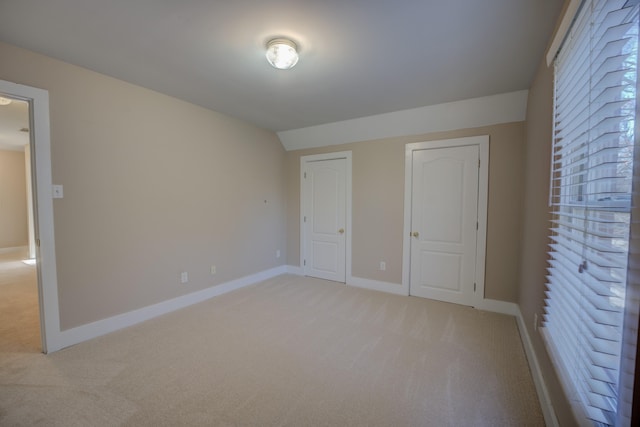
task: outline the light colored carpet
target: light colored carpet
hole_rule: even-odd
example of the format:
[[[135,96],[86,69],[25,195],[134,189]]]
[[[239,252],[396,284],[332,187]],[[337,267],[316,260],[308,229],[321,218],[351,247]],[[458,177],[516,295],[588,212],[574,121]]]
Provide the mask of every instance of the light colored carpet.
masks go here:
[[[40,333],[38,297],[37,290],[37,274],[35,265],[28,265],[21,262],[28,256],[26,252],[20,252],[0,253],[0,352],[42,352]]]
[[[434,426],[540,426],[544,423],[514,318],[430,300],[379,293],[315,279],[284,275],[49,355],[5,351],[0,354],[0,425],[87,426]]]

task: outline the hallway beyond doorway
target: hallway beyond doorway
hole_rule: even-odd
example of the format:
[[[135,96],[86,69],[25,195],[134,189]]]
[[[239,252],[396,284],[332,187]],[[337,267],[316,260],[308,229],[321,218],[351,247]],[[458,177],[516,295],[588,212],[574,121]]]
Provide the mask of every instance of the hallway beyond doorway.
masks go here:
[[[28,252],[24,250],[5,253],[0,253],[0,351],[37,353],[41,352],[41,345],[36,266],[21,262],[28,257]]]

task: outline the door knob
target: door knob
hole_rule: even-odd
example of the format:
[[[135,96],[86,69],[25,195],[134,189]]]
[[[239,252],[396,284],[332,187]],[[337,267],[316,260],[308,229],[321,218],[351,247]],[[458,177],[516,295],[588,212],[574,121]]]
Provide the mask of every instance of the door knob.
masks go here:
[[[337,231],[341,234],[344,234],[344,230],[345,232],[344,228],[342,228]]]
[[[412,233],[411,234],[412,236],[418,238],[419,236],[419,232],[415,231]]]

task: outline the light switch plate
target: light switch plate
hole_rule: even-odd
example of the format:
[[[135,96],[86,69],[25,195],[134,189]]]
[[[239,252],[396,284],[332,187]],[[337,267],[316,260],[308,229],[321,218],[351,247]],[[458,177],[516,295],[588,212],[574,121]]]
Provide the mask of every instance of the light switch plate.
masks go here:
[[[61,185],[53,185],[52,188],[53,198],[56,199],[62,199],[63,197],[63,186]]]

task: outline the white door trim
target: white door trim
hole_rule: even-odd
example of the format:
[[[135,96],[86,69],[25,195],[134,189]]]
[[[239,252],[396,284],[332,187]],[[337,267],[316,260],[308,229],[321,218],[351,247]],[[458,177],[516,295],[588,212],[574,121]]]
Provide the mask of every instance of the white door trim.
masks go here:
[[[484,289],[486,246],[487,217],[488,197],[489,146],[489,145],[489,135],[412,143],[405,145],[405,179],[403,257],[402,282],[403,294],[409,295],[410,289],[410,280],[411,240],[409,234],[411,230],[411,212],[413,164],[413,151],[429,149],[476,145],[479,149],[480,162],[478,186],[478,230],[476,248],[476,264],[475,275],[476,291],[473,298],[473,306],[477,307],[481,305],[484,298]]]
[[[35,234],[41,245],[36,250],[42,345],[44,353],[56,351],[62,347],[59,313],[56,260],[54,234],[52,187],[49,106],[49,100],[48,91],[6,81],[0,80],[0,93],[30,102],[30,114],[31,144],[34,196]]]
[[[323,154],[300,156],[300,263],[300,267],[304,269],[305,251],[305,239],[304,214],[303,210],[305,198],[305,187],[304,183],[305,163],[312,162],[327,160],[342,159],[346,159],[346,222],[345,253],[346,283],[350,283],[352,274],[351,263],[352,241],[352,151],[336,152]]]

